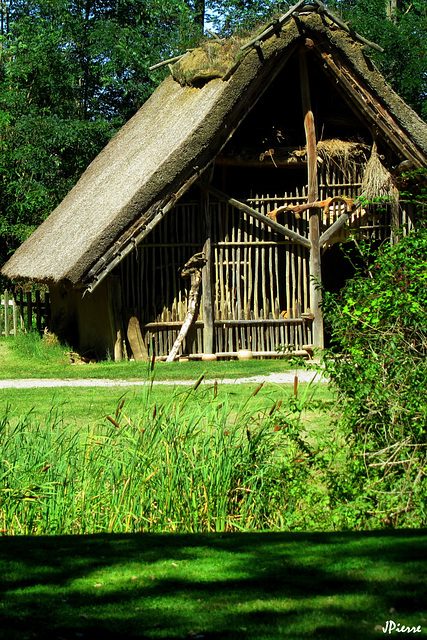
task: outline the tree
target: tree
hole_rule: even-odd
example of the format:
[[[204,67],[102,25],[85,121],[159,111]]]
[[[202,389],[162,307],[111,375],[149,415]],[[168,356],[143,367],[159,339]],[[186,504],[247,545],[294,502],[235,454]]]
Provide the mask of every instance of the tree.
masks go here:
[[[384,53],[368,52],[382,73],[397,93],[423,117],[427,120],[427,6],[424,0],[415,0],[411,2],[404,0],[335,0],[328,4],[335,10],[357,31],[384,48]]]
[[[167,4],[156,0],[32,0],[2,0],[0,6],[0,228],[1,234],[0,257],[1,263],[50,212],[66,194],[86,167],[123,123],[134,114],[164,76],[164,71],[150,72],[149,66],[158,60],[172,55],[194,43],[199,35],[192,22],[192,10],[184,0],[170,0]]]

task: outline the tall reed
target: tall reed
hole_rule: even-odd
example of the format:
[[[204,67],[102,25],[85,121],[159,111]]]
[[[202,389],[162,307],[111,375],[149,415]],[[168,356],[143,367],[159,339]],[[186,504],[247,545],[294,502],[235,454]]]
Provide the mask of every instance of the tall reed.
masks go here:
[[[236,409],[227,398],[219,402],[215,387],[196,386],[184,392],[175,392],[167,404],[153,405],[149,386],[141,390],[140,407],[136,415],[127,415],[125,401],[106,420],[90,430],[64,425],[60,410],[53,408],[46,423],[41,423],[31,412],[17,419],[9,409],[0,421],[0,528],[6,535],[148,531],[199,532],[289,528],[301,522],[307,484],[310,477],[310,449],[301,434],[298,411],[286,401],[271,406],[268,411],[247,401]]]

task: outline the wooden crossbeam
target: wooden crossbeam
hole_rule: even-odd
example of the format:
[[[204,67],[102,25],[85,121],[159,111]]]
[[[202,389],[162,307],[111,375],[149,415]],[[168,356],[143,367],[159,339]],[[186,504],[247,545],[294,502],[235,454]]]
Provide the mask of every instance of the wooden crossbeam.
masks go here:
[[[289,238],[295,242],[309,249],[311,248],[311,244],[310,240],[286,227],[278,223],[245,204],[233,198],[209,184],[202,182],[204,183],[199,183],[201,187],[209,191],[220,200],[226,202],[239,210],[244,212],[260,221],[282,235]]]

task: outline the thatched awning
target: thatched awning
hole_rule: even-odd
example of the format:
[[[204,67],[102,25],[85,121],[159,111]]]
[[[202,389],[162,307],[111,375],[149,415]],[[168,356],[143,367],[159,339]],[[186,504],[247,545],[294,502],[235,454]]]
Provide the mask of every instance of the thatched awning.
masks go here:
[[[137,113],[110,142],[88,168],[73,189],[47,219],[15,253],[1,270],[8,278],[50,282],[88,283],[88,276],[100,261],[120,260],[122,248],[137,237],[132,230],[143,228],[162,208],[175,201],[217,155],[263,91],[282,69],[296,47],[309,36],[314,42],[314,51],[329,75],[333,77],[346,98],[362,110],[367,123],[373,122],[385,140],[402,160],[409,159],[417,166],[427,165],[427,125],[390,87],[365,55],[362,44],[354,40],[347,32],[332,25],[315,13],[289,18],[280,31],[242,52],[238,46],[224,45],[223,56],[217,46],[201,55],[192,54],[176,66],[174,75],[166,79]],[[368,108],[363,106],[366,96],[370,97]]]

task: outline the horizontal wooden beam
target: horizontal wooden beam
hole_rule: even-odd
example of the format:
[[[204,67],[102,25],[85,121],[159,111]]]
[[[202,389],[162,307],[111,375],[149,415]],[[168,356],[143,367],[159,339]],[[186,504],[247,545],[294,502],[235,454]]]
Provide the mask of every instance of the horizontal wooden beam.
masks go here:
[[[275,351],[253,351],[252,354],[254,358],[270,357],[278,359],[282,359],[292,357],[306,357],[311,358],[313,352],[311,348],[307,349],[295,350],[283,353]],[[230,351],[228,352],[215,352],[214,355],[218,358],[237,358],[239,352],[235,351]],[[178,361],[182,357],[186,360],[201,360],[203,355],[202,353],[191,354],[186,354],[178,357]],[[157,356],[155,361],[162,362],[166,361],[167,357],[168,356]]]
[[[256,326],[267,326],[301,325],[307,322],[311,322],[313,318],[310,316],[305,317],[287,318],[249,319],[251,320],[240,319],[233,319],[215,320],[214,325],[218,327],[223,326],[239,326],[243,327]],[[142,326],[143,330],[150,331],[164,329],[177,329],[181,327],[184,321],[160,321],[158,322],[149,322]],[[194,327],[203,328],[204,324],[203,320],[198,320],[192,323]]]
[[[237,319],[221,320],[216,320],[214,324],[217,326],[255,326],[274,325],[278,326],[289,325],[300,325],[307,321],[312,319],[306,318],[299,317],[295,318],[285,318],[277,319],[273,318],[265,319],[258,319],[242,320]]]
[[[209,191],[220,200],[226,202],[241,211],[244,212],[260,221],[282,235],[291,239],[296,243],[301,245],[308,249],[311,249],[311,242],[306,238],[284,226],[272,220],[271,219],[245,204],[231,197],[209,184],[199,182],[199,185]]]

